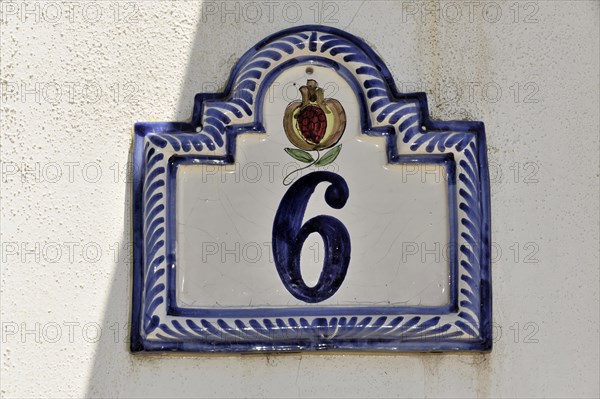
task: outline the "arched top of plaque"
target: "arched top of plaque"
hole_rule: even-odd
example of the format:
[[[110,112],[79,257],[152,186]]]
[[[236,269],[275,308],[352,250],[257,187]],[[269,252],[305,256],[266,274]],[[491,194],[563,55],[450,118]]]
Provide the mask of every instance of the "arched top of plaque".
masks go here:
[[[335,69],[353,88],[360,106],[362,130],[364,134],[393,136],[405,143],[409,143],[413,150],[423,146],[428,149],[438,146],[443,149],[446,143],[443,137],[433,137],[436,130],[471,133],[461,138],[466,142],[472,134],[483,135],[483,124],[479,122],[443,122],[430,120],[425,93],[399,93],[389,70],[379,56],[359,38],[336,28],[308,25],[285,30],[267,37],[244,54],[234,67],[223,93],[201,93],[196,96],[191,123],[168,123],[138,124],[138,129],[147,133],[188,133],[177,138],[168,136],[153,137],[151,141],[160,146],[172,146],[174,150],[193,151],[219,151],[224,148],[228,154],[232,154],[235,140],[229,140],[232,135],[245,132],[263,132],[262,107],[264,95],[276,77],[283,71],[295,65],[322,65]],[[392,146],[390,156],[395,155],[397,146]]]

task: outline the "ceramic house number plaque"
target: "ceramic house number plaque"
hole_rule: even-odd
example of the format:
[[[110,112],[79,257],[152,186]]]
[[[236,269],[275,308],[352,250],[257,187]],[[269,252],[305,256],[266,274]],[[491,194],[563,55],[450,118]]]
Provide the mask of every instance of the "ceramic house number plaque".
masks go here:
[[[223,93],[198,93],[191,122],[139,123],[135,125],[133,208],[134,265],[131,351],[241,352],[323,350],[364,351],[484,351],[491,350],[490,207],[485,135],[482,122],[442,122],[429,120],[425,93],[399,94],[384,62],[361,40],[340,30],[319,26],[302,26],[267,37],[240,58]]]

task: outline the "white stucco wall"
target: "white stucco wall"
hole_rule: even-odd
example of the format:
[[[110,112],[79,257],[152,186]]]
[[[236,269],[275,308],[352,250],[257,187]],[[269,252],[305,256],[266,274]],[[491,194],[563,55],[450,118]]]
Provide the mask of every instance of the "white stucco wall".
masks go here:
[[[238,2],[102,1],[2,2],[1,43],[1,206],[2,257],[1,280],[1,397],[160,397],[285,397],[308,396],[331,397],[430,397],[599,396],[599,151],[599,5],[598,1],[446,2],[279,1],[242,3]],[[493,272],[495,344],[492,354],[404,355],[130,356],[126,340],[130,298],[130,207],[125,176],[134,121],[183,120],[190,117],[194,93],[220,89],[237,58],[264,36],[292,25],[323,22],[362,37],[382,55],[402,91],[427,91],[433,118],[482,120],[486,123],[492,178],[492,227],[495,246]]]

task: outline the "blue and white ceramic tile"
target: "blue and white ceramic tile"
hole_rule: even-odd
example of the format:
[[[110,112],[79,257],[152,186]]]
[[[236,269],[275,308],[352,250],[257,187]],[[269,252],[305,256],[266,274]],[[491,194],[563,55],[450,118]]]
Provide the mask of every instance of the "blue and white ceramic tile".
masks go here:
[[[426,96],[422,93],[398,93],[386,65],[364,42],[346,32],[324,26],[302,26],[267,37],[240,58],[223,93],[198,93],[191,122],[138,123],[135,127],[134,158],[134,266],[132,351],[238,352],[320,350],[370,351],[486,351],[491,349],[490,202],[484,127],[481,122],[442,122],[429,120]]]

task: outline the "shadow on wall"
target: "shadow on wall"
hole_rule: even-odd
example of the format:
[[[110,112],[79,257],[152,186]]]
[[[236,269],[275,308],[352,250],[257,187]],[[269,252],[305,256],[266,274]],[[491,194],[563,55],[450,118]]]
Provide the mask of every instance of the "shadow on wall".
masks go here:
[[[132,272],[131,255],[115,263],[110,292],[104,308],[104,315],[101,323],[102,335],[97,344],[84,397],[139,397],[198,396],[206,393],[207,386],[220,370],[213,365],[224,358],[217,356],[206,357],[188,356],[132,355],[129,351],[129,325],[131,314],[131,294]],[[289,23],[258,25],[252,25],[252,35],[247,31],[243,34],[232,34],[231,29],[240,31],[246,25],[222,25],[219,15],[212,20],[200,20],[197,25],[194,41],[191,49],[184,82],[175,114],[177,120],[182,121],[191,119],[194,96],[200,92],[221,92],[229,77],[229,72],[241,55],[262,38],[273,32],[290,27]],[[132,237],[131,216],[132,189],[129,183],[124,206],[123,231],[119,248],[130,253]],[[231,52],[226,61],[218,65],[209,65],[212,61],[202,55],[215,53],[215,44],[210,38],[220,37],[219,47]],[[264,363],[264,358],[258,357],[251,362]],[[174,385],[173,380],[189,382],[181,385]],[[233,357],[232,362],[240,361],[239,357]],[[244,390],[240,389],[238,394],[244,396]],[[131,165],[131,153],[127,163]],[[215,71],[212,75],[205,70]],[[131,125],[122,129],[132,129]]]
[[[158,359],[159,355],[132,355],[129,351],[129,334],[131,310],[132,258],[132,220],[131,215],[132,185],[128,182],[124,206],[123,231],[119,248],[129,252],[129,256],[121,257],[115,266],[112,276],[111,288],[104,306],[104,315],[101,324],[103,334],[97,345],[89,376],[85,397],[101,397],[170,396],[174,394],[172,380],[176,371],[189,369],[198,378],[199,365],[195,358]],[[215,24],[200,20],[198,24],[186,71],[184,84],[178,98],[178,105],[175,111],[176,120],[189,120],[191,116],[194,96],[200,91],[216,91],[218,83],[200,81],[202,63],[206,61],[200,56],[214,49],[214,45],[206,37],[215,37]],[[223,64],[218,72],[224,83],[228,77],[228,72]],[[127,176],[131,176],[132,154],[129,152],[128,162],[129,168]],[[167,368],[177,360],[177,370]],[[131,129],[133,126],[124,126],[123,129]],[[199,381],[188,385],[198,386]]]

